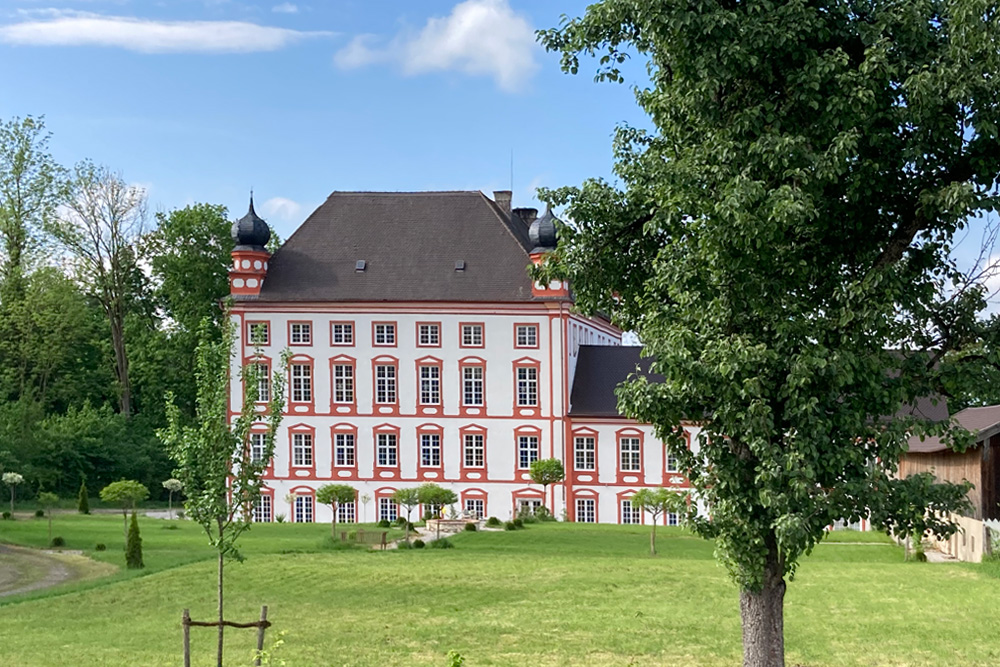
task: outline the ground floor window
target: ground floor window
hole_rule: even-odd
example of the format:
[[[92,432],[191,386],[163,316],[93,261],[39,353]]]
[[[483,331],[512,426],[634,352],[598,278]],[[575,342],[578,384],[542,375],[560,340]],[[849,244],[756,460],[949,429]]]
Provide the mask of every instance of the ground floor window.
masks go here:
[[[464,505],[465,512],[469,517],[477,519],[481,518],[485,516],[485,501],[481,498],[466,498]]]
[[[517,501],[517,513],[520,515],[529,514],[533,515],[539,507],[540,508],[542,503],[540,499],[526,498],[519,498]]]
[[[252,521],[256,523],[272,522],[272,499],[270,495],[261,495],[254,505],[252,511]]]
[[[675,526],[679,525],[679,517],[677,513],[669,512],[666,515],[666,524],[669,526]]]
[[[641,511],[638,507],[634,505],[630,499],[621,500],[621,522],[624,524],[641,524]]]
[[[596,515],[595,500],[591,498],[578,498],[576,501],[576,521],[584,523],[596,523]]]
[[[439,504],[432,504],[428,503],[421,505],[421,515],[426,517],[429,513],[433,519],[442,517],[442,512],[443,506]]]
[[[356,516],[356,506],[354,501],[346,503],[339,503],[337,509],[337,521],[340,523],[354,523],[357,521]]]
[[[379,520],[395,521],[398,517],[398,505],[388,497],[379,498]]]
[[[314,508],[312,496],[301,495],[295,497],[294,504],[294,521],[297,523],[310,523],[314,521]]]

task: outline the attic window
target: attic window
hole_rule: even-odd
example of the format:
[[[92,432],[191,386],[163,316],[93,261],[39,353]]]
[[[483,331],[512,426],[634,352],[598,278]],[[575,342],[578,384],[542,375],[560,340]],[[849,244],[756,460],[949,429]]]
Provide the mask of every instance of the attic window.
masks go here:
[[[466,264],[464,260],[456,260],[455,263],[455,271],[464,271],[466,267]]]
[[[364,272],[366,269],[366,260],[361,259],[356,261],[355,268],[356,272]]]

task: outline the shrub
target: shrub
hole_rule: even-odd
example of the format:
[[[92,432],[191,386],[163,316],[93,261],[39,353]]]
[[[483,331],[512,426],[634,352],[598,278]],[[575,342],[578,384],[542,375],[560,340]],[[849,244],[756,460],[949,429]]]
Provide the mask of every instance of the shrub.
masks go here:
[[[393,523],[398,526],[402,527],[406,526],[407,522],[405,517],[399,516],[401,517],[397,517]]]
[[[468,532],[475,532],[479,529],[478,528],[477,524],[473,522],[470,522],[465,524],[464,530]]]
[[[12,519],[12,515],[10,511],[4,511],[3,510],[2,515],[3,520],[10,520]]]
[[[126,541],[126,565],[128,569],[142,569],[144,566],[142,554],[142,541],[140,536],[136,513],[133,510]]]
[[[449,549],[454,548],[454,544],[446,538],[441,538],[430,543],[430,548],[441,549]]]
[[[428,510],[429,511],[424,512],[423,517],[424,521],[429,520],[436,518],[433,512]]]
[[[504,529],[508,531],[512,531],[517,529],[517,527],[513,521],[507,521],[504,525]]]
[[[544,506],[540,506],[535,509],[534,516],[537,520],[542,521],[555,521],[555,518],[548,508]]]
[[[81,481],[81,484],[78,495],[78,512],[82,514],[90,514],[88,491],[86,486],[85,481]]]
[[[34,514],[35,518],[44,518],[45,516],[45,510],[43,509],[37,509]]]
[[[412,548],[417,549],[422,549],[426,546],[424,541],[420,539],[415,539],[412,544]]]
[[[540,520],[531,514],[526,514],[519,517],[515,521],[520,521],[524,524],[535,524]]]
[[[502,525],[502,523],[496,516],[491,516],[486,522],[485,526],[494,527],[498,527]]]
[[[397,544],[397,549],[404,550],[413,549],[412,544],[403,540],[404,541],[399,541]]]
[[[51,539],[50,546],[54,548],[65,547],[65,539],[60,536],[56,536]]]
[[[104,543],[97,543],[95,547],[96,552],[97,551],[106,551],[107,547]]]
[[[391,524],[390,523],[387,519],[381,519],[377,524],[378,527],[383,528],[389,528]]]
[[[175,515],[177,519],[185,519],[185,514],[183,510],[175,512]],[[284,518],[283,515],[282,518]]]
[[[167,524],[162,526],[162,529],[167,530],[177,530],[180,528],[175,524]]]
[[[520,529],[524,527],[524,521],[522,518],[518,517],[513,520],[513,523],[516,529]]]
[[[278,523],[284,523],[287,517],[283,514],[277,514],[275,517],[275,521]]]

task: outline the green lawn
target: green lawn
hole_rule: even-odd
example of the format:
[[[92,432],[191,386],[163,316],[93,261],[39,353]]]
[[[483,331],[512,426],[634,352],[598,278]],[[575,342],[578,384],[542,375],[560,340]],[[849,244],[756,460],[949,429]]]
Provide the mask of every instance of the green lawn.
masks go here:
[[[712,556],[712,545],[676,529],[660,529],[660,556],[648,557],[648,527],[536,524],[518,532],[464,533],[454,538],[456,549],[385,552],[323,550],[329,525],[257,525],[244,541],[248,561],[229,566],[227,618],[251,621],[267,603],[276,630],[287,631],[279,656],[290,665],[446,665],[448,650],[458,650],[468,665],[731,665],[740,663],[740,631],[736,591]],[[899,547],[846,533],[841,543],[822,543],[803,563],[786,597],[786,641],[789,665],[1000,665],[995,618],[1000,580],[978,566],[903,563]],[[179,530],[163,530],[166,521],[146,520],[141,523],[149,568],[141,577],[122,572],[101,583],[79,583],[80,590],[6,602],[0,609],[4,665],[178,665],[181,609],[189,606],[195,619],[209,619],[214,606],[214,564],[201,536],[188,522]],[[112,517],[65,517],[56,530],[74,548],[103,539],[109,550],[94,556],[121,562],[121,523]],[[0,522],[0,540],[31,545],[45,542],[44,522]],[[229,664],[248,664],[252,631],[227,632]],[[195,665],[212,665],[213,630],[194,629]]]

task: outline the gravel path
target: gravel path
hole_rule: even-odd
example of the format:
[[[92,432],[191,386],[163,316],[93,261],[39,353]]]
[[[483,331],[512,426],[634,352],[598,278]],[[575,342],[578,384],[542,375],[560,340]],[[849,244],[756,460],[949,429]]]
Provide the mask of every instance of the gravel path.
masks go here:
[[[0,597],[4,597],[47,588],[73,580],[102,576],[118,570],[112,565],[93,561],[77,552],[59,552],[43,551],[0,544]]]

